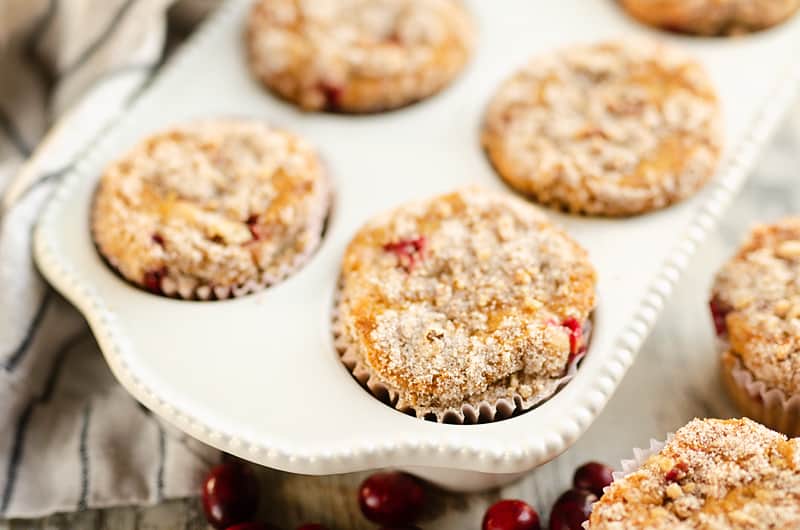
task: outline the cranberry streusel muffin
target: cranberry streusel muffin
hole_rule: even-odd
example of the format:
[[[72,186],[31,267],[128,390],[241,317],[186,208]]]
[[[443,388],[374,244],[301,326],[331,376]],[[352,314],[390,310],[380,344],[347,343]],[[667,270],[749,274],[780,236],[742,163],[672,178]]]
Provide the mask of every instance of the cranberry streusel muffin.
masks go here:
[[[717,331],[722,341],[722,368],[723,380],[741,412],[771,427],[791,435],[800,435],[800,326],[800,217],[785,219],[774,224],[757,226],[749,236],[740,250],[718,273],[712,289],[711,308]]]
[[[696,419],[677,431],[659,452],[646,459],[637,470],[613,482],[593,508],[588,528],[592,530],[759,530],[800,528],[800,439],[790,439],[748,419],[718,420],[714,419],[700,420]]]
[[[595,305],[595,272],[583,249],[534,207],[506,194],[475,187],[408,204],[370,220],[354,237],[345,253],[334,323],[336,342],[343,360],[359,381],[399,410],[438,421],[471,423],[499,419],[530,408],[555,392],[565,381],[570,363],[584,351],[588,318]]]
[[[93,204],[92,231],[98,250],[120,274],[133,283],[155,293],[190,299],[226,298],[253,292],[283,279],[304,264],[319,244],[331,194],[328,179],[315,151],[303,139],[256,121],[221,119],[188,123],[150,136],[108,167],[103,175]]]
[[[253,7],[247,26],[246,41],[252,73],[269,89],[306,110],[323,110],[347,112],[373,112],[397,108],[432,95],[451,82],[464,67],[470,55],[474,37],[473,25],[460,0],[259,0]]]
[[[703,186],[715,171],[720,153],[720,112],[716,94],[704,69],[696,62],[672,47],[647,40],[574,46],[553,54],[535,58],[500,87],[487,109],[482,140],[489,157],[499,174],[510,186],[543,204],[556,206],[575,213],[611,216],[633,215],[664,207],[690,196]]]
[[[715,35],[733,35],[762,30],[783,22],[800,8],[800,0],[621,0],[622,4],[631,15],[646,24],[672,31],[708,36]]]

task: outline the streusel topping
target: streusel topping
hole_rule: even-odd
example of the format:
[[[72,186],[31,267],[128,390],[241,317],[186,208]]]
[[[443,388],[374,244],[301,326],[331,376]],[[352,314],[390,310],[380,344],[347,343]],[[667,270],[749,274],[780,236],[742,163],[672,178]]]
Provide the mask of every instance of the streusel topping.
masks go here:
[[[228,297],[232,289],[250,291],[281,279],[298,266],[318,245],[330,198],[328,180],[314,150],[301,139],[258,122],[241,120],[210,120],[191,123],[150,136],[108,167],[101,180],[93,210],[93,232],[100,251],[126,278],[153,291],[190,298]]]
[[[471,188],[406,205],[369,221],[356,235],[344,255],[338,316],[349,339],[365,362],[386,384],[400,393],[401,399],[415,408],[459,406],[468,398],[486,393],[494,383],[516,385],[524,378],[526,388],[514,390],[528,396],[546,388],[555,391],[549,383],[563,377],[570,357],[578,352],[580,327],[595,305],[595,272],[587,258],[586,252],[535,208],[518,199],[482,188]]]
[[[543,203],[558,206],[573,212],[607,215],[630,215],[665,206],[688,196],[704,185],[716,169],[720,148],[720,114],[716,95],[703,67],[672,48],[648,40],[575,46],[556,53],[536,58],[501,86],[488,108],[482,141],[498,172],[514,187]]]
[[[741,357],[743,365],[758,379],[772,387],[782,389],[789,395],[800,392],[800,217],[786,219],[774,224],[756,226],[737,254],[718,272],[712,291],[713,306],[724,315],[728,340],[733,353]]]
[[[770,27],[783,21],[800,8],[800,0],[622,0],[623,4],[630,13],[646,23],[671,30],[706,35],[732,35],[750,32]]]
[[[589,528],[593,530],[688,530],[692,529],[725,530],[758,530],[800,528],[800,441],[786,437],[748,419],[722,420],[700,420],[696,419],[679,430],[660,452],[646,460],[639,470],[613,483],[593,508]]]
[[[460,0],[263,0],[256,3],[250,16],[247,35],[251,66],[256,76],[275,91],[305,108],[353,111],[372,111],[399,106],[431,94],[450,81],[466,62],[472,46],[474,28]]]

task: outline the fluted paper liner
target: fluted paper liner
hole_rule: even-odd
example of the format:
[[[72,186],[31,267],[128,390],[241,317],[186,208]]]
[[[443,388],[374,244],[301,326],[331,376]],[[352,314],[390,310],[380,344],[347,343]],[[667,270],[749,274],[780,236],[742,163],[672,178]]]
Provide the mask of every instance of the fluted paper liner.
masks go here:
[[[800,394],[787,395],[783,390],[770,387],[764,382],[757,379],[742,363],[739,357],[727,350],[721,355],[721,369],[723,382],[730,396],[743,414],[773,429],[792,437],[800,436]]]
[[[541,392],[526,398],[517,393],[509,397],[495,399],[485,398],[475,402],[466,402],[458,408],[452,407],[433,407],[420,409],[401,399],[398,391],[382,380],[359,358],[355,344],[349,341],[338,311],[341,290],[337,289],[334,299],[332,318],[332,329],[335,347],[343,363],[357,381],[375,397],[401,412],[440,423],[457,424],[470,424],[485,423],[509,418],[517,412],[525,412],[541,404],[554,395],[573,378],[585,353],[577,355],[568,364],[566,373],[562,378],[555,380]],[[591,334],[591,318],[587,322],[589,328],[585,333],[587,345]],[[493,393],[491,387],[484,395]]]

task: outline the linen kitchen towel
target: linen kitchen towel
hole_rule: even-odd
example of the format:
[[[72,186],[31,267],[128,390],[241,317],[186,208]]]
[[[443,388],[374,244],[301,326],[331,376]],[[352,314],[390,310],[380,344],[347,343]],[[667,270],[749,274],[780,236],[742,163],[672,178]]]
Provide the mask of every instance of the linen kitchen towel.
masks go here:
[[[60,511],[125,504],[149,503],[198,493],[201,474],[218,458],[216,452],[164,425],[129,396],[114,380],[82,318],[41,279],[31,257],[31,233],[39,212],[56,185],[93,141],[112,123],[143,88],[162,60],[167,39],[167,17],[170,0],[3,0],[0,7],[0,293],[0,518],[33,517]],[[190,22],[199,19],[214,2],[191,0],[171,9],[169,15],[190,14]]]

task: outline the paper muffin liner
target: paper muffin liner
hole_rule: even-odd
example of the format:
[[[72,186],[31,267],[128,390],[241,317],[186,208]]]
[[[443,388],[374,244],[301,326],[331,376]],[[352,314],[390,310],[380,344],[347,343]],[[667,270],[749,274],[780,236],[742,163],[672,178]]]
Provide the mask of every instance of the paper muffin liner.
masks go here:
[[[764,382],[757,379],[742,363],[740,359],[725,346],[720,358],[721,374],[724,385],[729,395],[741,413],[773,429],[792,437],[800,436],[800,394],[787,395],[783,390],[771,387]]]
[[[511,397],[492,398],[488,397],[481,398],[474,402],[465,402],[459,407],[431,407],[420,409],[401,399],[399,391],[380,379],[379,375],[363,362],[357,352],[357,346],[347,338],[344,324],[339,316],[340,288],[336,291],[332,314],[332,329],[334,344],[342,362],[356,380],[376,398],[399,411],[423,419],[440,423],[457,424],[468,424],[487,423],[509,418],[515,414],[530,410],[548,400],[573,378],[577,371],[579,363],[586,356],[585,352],[574,356],[568,365],[566,373],[563,377],[548,384],[545,390],[527,398],[515,392]],[[587,319],[584,330],[585,341],[589,342],[591,334],[591,319]],[[490,388],[483,396],[492,392]]]
[[[280,265],[276,271],[269,272],[263,271],[259,277],[234,286],[213,286],[206,284],[199,284],[198,280],[187,275],[165,276],[159,280],[160,292],[155,294],[171,298],[205,301],[232,299],[261,291],[286,279],[298,271],[310,261],[321,245],[333,199],[333,190],[330,183],[326,183],[325,196],[314,211],[310,212],[306,220],[307,226],[316,228],[317,235],[314,244],[309,245],[305,251],[295,255],[291,261]],[[141,281],[135,281],[125,276],[114,262],[103,252],[94,235],[98,221],[95,216],[93,207],[91,221],[92,237],[98,253],[109,266],[123,279],[141,289],[151,292],[145,288]]]
[[[614,471],[612,474],[614,481],[618,480],[638,470],[643,465],[646,460],[663,449],[666,444],[674,438],[674,433],[668,433],[664,441],[654,439],[650,439],[649,447],[645,448],[633,448],[633,458],[622,460],[620,465],[621,471]]]

